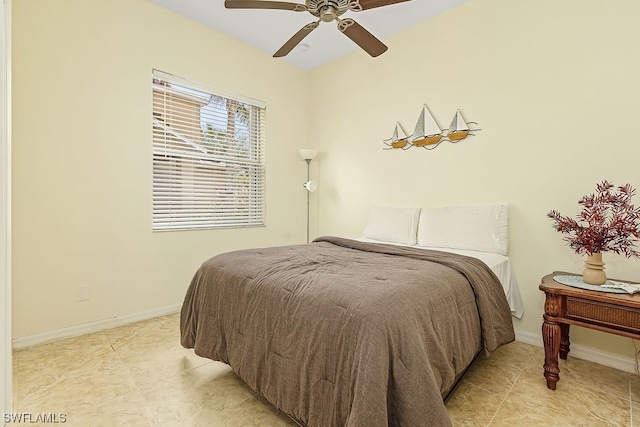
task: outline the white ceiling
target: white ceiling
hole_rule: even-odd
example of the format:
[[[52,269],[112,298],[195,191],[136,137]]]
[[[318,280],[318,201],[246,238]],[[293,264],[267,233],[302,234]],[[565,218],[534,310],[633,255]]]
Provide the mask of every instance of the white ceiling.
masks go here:
[[[267,10],[225,9],[223,0],[150,0],[155,3],[233,37],[257,48],[271,55],[279,49],[290,37],[307,24],[318,20],[308,12],[296,12],[285,10]],[[466,0],[414,0],[359,12],[348,11],[342,18],[351,17],[382,41],[389,36],[461,3]],[[272,59],[283,61],[305,70],[310,70],[316,68],[357,50],[363,55],[368,55],[338,30],[335,22],[321,22],[320,26],[302,41],[300,45],[284,58]],[[308,46],[308,50],[301,49],[302,45]]]

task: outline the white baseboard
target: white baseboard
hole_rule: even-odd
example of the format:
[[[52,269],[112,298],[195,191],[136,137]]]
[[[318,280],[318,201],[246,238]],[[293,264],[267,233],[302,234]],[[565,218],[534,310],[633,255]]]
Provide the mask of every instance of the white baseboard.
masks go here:
[[[173,305],[143,312],[102,320],[46,332],[29,336],[18,338],[12,340],[12,348],[17,349],[24,348],[45,343],[78,336],[98,332],[107,329],[113,328],[174,313],[180,311],[181,305]]]
[[[569,355],[606,366],[631,373],[635,373],[635,368],[636,360],[609,353],[589,347],[571,343]],[[543,343],[541,334],[537,334],[521,331],[516,331],[516,340],[521,342],[539,347],[543,347]]]

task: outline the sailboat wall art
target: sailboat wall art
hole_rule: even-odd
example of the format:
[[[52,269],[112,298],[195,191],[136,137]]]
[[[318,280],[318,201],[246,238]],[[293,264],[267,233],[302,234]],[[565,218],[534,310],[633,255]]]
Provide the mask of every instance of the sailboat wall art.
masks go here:
[[[398,148],[405,149],[410,148],[409,139],[401,123],[397,122],[395,127],[391,138],[384,140],[384,143],[390,147],[388,148],[395,149],[400,149]]]
[[[410,139],[410,143],[414,146],[419,147],[429,145],[436,144],[442,139],[442,131],[432,115],[425,104],[416,124],[415,130]]]
[[[469,133],[470,129],[468,125],[462,117],[458,109],[448,130],[447,136],[450,141],[458,141],[467,137]]]
[[[433,149],[443,142],[448,141],[452,143],[456,143],[474,134],[473,132],[482,130],[478,128],[470,128],[470,123],[477,126],[477,122],[467,122],[464,118],[459,110],[456,111],[448,129],[442,129],[435,118],[430,111],[426,104],[424,104],[415,126],[414,133],[408,136],[401,123],[397,121],[391,138],[384,140],[385,149],[396,149],[400,148],[406,150],[412,147],[421,147],[427,149]]]

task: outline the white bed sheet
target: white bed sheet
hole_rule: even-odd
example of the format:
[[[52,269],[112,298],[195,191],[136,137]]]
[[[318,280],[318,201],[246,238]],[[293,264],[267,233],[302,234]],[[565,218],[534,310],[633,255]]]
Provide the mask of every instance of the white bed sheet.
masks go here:
[[[415,245],[410,247],[453,253],[476,258],[482,261],[491,269],[501,282],[509,305],[513,316],[520,319],[523,314],[523,307],[521,295],[515,274],[509,258],[510,257],[496,253],[436,247],[427,247]],[[390,244],[402,246],[410,246],[394,243],[365,238],[357,238],[356,240],[373,243]]]

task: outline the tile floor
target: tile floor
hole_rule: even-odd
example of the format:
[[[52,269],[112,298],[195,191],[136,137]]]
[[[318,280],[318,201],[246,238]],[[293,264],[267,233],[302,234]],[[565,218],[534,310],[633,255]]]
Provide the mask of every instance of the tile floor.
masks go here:
[[[14,351],[14,413],[65,413],[67,426],[99,427],[126,426],[231,426],[297,426],[293,422],[255,394],[224,364],[199,357],[179,345],[178,313],[92,334]],[[572,357],[561,363],[561,378],[556,391],[547,390],[542,374],[543,350],[536,347],[517,342],[502,347],[490,357],[480,357],[446,404],[454,426],[640,426],[640,377]]]

